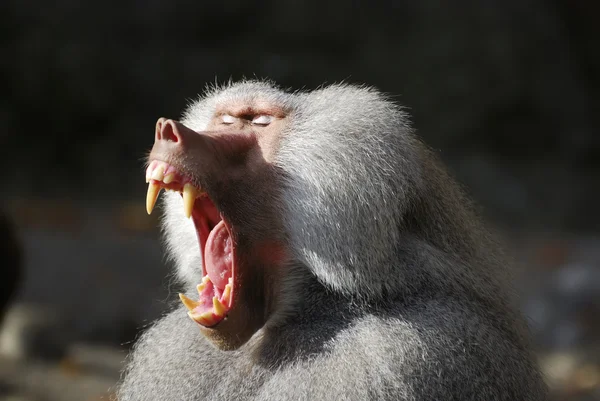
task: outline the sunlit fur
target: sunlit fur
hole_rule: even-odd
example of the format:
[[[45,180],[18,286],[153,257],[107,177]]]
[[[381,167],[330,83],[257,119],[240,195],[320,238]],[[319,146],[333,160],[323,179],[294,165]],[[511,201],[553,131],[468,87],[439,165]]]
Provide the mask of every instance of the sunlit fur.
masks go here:
[[[508,269],[495,244],[480,223],[469,202],[432,153],[414,135],[403,110],[375,89],[339,84],[308,92],[285,93],[268,82],[250,81],[209,89],[205,97],[190,105],[181,122],[197,131],[204,130],[219,102],[258,98],[280,105],[290,112],[290,127],[283,132],[275,163],[284,180],[278,192],[277,216],[281,216],[293,261],[284,267],[287,275],[280,288],[283,298],[271,320],[245,345],[234,351],[221,351],[210,345],[180,306],[147,331],[137,345],[119,391],[119,400],[510,400],[544,400],[546,391],[531,354],[523,321],[508,300],[506,285]],[[183,216],[180,195],[166,194],[164,224],[167,243],[182,282],[191,292],[200,279],[200,254],[193,224]]]

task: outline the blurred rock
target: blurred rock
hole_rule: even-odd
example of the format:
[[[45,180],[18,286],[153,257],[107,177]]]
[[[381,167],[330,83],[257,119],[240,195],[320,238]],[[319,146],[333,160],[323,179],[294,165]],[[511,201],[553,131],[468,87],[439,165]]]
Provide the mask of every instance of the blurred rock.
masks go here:
[[[67,346],[73,339],[71,333],[63,330],[62,317],[58,311],[39,304],[17,304],[10,309],[0,329],[0,355],[15,360],[38,359],[48,359],[53,360],[61,357],[64,353]]]
[[[61,401],[104,400],[110,399],[111,391],[114,387],[119,371],[103,372],[110,374],[106,375],[99,370],[77,359],[76,355],[71,357],[70,362],[53,363],[36,361],[30,361],[26,363],[0,357],[0,381],[9,386],[11,392],[5,397],[11,397],[15,400],[40,401]],[[98,359],[97,364],[102,366],[104,359],[124,358],[123,354],[117,351],[105,348],[100,351],[91,350]],[[69,363],[73,364],[70,369],[65,366]]]
[[[529,319],[540,357],[541,365],[551,389],[552,401],[594,401],[600,399],[600,244],[600,238],[560,235],[533,236],[529,232],[527,240],[515,236],[514,241],[520,248],[518,260],[521,268],[517,281],[524,311]]]
[[[22,200],[15,215],[21,229],[24,249],[27,259],[24,267],[27,273],[20,292],[15,299],[16,304],[9,312],[4,325],[0,327],[0,352],[13,358],[26,359],[34,356],[54,360],[64,357],[66,345],[82,340],[103,344],[129,346],[143,328],[160,316],[174,299],[168,296],[170,273],[165,264],[164,250],[157,237],[156,218],[147,217],[143,202],[136,205],[129,203],[98,206],[68,204],[70,212],[79,217],[77,225],[67,224],[58,217],[65,206],[59,207],[57,212],[52,202],[48,202],[45,209],[50,218],[40,213],[40,218],[33,221],[25,211],[42,202]],[[139,216],[146,215],[146,221]]]

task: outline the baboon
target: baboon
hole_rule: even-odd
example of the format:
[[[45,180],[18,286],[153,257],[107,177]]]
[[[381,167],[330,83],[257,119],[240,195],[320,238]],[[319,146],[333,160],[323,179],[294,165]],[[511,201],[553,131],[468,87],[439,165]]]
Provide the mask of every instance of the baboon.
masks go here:
[[[167,246],[184,289],[180,305],[146,331],[136,345],[117,394],[119,401],[146,400],[481,400],[532,401],[545,399],[546,389],[531,351],[525,321],[509,299],[508,268],[495,241],[482,225],[469,200],[433,154],[415,135],[404,110],[372,87],[337,84],[307,92],[287,92],[266,81],[245,81],[208,89],[206,95],[189,106],[181,121],[159,118],[146,172],[148,213],[152,211],[160,190],[165,188],[163,221]]]

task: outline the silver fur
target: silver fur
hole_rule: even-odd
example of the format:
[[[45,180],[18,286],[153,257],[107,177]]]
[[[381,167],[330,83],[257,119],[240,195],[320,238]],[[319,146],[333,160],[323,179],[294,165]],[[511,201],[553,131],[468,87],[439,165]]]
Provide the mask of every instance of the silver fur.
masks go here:
[[[210,344],[180,306],[149,329],[138,342],[118,393],[118,400],[395,400],[412,401],[435,400],[538,401],[546,399],[546,389],[530,351],[525,325],[519,313],[510,305],[506,281],[508,272],[497,246],[480,224],[467,199],[430,152],[413,134],[406,113],[375,89],[338,84],[310,92],[285,93],[270,83],[250,81],[210,89],[205,97],[189,106],[182,123],[198,132],[206,127],[218,103],[235,99],[261,98],[284,106],[291,111],[291,128],[284,131],[275,163],[286,180],[279,194],[279,211],[294,259],[281,290],[286,295],[278,313],[242,347],[234,351],[220,351]],[[183,284],[191,290],[200,280],[200,253],[192,223],[183,217],[181,197],[166,195],[164,226],[168,246]]]

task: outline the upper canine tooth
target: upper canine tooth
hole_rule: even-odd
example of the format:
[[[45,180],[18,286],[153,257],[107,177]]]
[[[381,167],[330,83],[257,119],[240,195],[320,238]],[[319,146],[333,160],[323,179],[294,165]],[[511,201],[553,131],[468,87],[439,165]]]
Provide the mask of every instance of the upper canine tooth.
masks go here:
[[[161,188],[158,184],[152,182],[150,183],[149,183],[146,201],[146,209],[148,214],[151,214],[156,202],[158,196],[160,192]]]
[[[191,216],[195,200],[198,192],[197,188],[190,183],[186,183],[183,190],[184,212],[186,217],[188,218]]]
[[[150,178],[154,180],[161,181],[163,180],[164,176],[165,167],[164,165],[160,165],[156,167],[156,168],[152,173]]]

